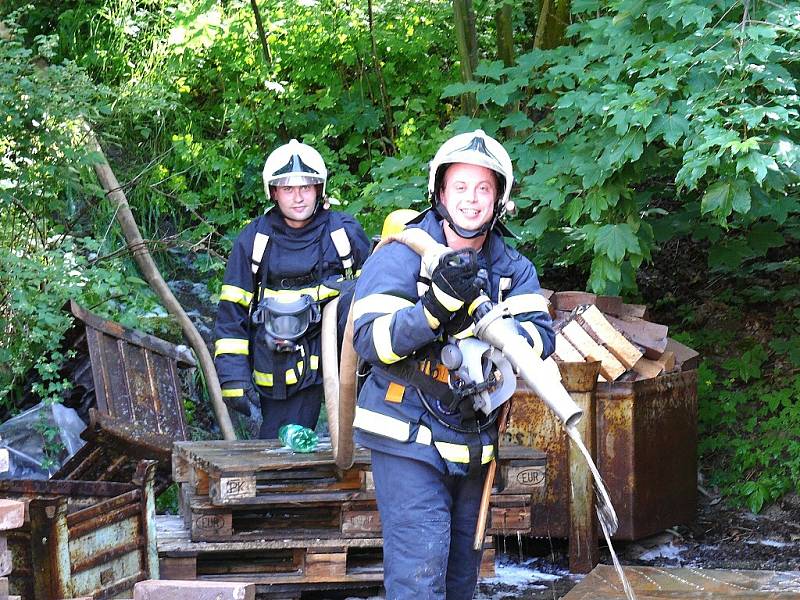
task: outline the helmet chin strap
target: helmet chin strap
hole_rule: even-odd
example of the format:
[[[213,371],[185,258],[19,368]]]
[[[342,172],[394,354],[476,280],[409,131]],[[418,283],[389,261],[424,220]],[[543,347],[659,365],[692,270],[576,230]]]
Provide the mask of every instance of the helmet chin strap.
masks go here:
[[[496,210],[491,220],[485,223],[476,230],[469,230],[456,225],[453,219],[443,204],[437,199],[434,205],[435,212],[447,221],[451,229],[460,237],[464,239],[474,239],[488,233],[494,226],[497,219]]]

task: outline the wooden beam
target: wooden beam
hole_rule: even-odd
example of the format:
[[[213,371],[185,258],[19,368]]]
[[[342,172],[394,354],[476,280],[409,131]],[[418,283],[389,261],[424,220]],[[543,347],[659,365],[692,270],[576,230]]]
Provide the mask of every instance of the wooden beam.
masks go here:
[[[578,314],[578,320],[583,322],[584,329],[590,329],[596,338],[628,369],[632,368],[644,354],[632,344],[618,331],[613,327],[596,306],[591,306]]]
[[[620,377],[626,370],[623,364],[612,354],[604,347],[595,342],[592,338],[581,326],[578,322],[572,321],[563,328],[562,332],[569,342],[573,344],[583,356],[591,361],[601,361],[601,366],[600,371],[604,378],[609,381],[613,381]]]

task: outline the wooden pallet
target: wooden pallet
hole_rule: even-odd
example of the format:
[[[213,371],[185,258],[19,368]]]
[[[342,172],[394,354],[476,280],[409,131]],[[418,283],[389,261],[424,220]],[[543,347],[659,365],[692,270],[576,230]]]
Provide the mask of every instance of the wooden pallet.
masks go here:
[[[296,453],[272,440],[232,441],[176,442],[173,452],[173,479],[187,486],[196,497],[208,496],[212,504],[221,506],[232,505],[282,504],[289,502],[342,501],[352,500],[354,494],[372,490],[372,480],[369,468],[369,451],[363,450],[357,451],[353,468],[345,470],[336,469],[330,443],[323,440],[315,452],[306,454]]]
[[[280,593],[312,589],[316,585],[347,584],[357,586],[379,584],[383,581],[382,552],[383,539],[379,537],[359,538],[269,539],[228,542],[193,542],[180,517],[161,517],[157,521],[158,549],[161,579],[190,579],[244,581],[256,583],[258,592]],[[481,570],[482,576],[491,576],[494,572],[494,547],[492,537],[487,539]]]
[[[189,528],[192,541],[229,541],[259,539],[279,539],[289,537],[297,539],[353,537],[381,537],[381,525],[375,500],[371,492],[355,496],[355,500],[340,502],[310,502],[278,504],[265,504],[250,506],[216,506],[210,503],[207,498],[192,498],[188,503],[189,519],[186,523]]]
[[[375,499],[364,499],[339,503],[268,505],[258,505],[254,507],[217,507],[206,501],[194,499],[190,504],[190,517],[187,524],[192,542],[202,542],[271,539],[358,538],[381,537],[381,523]],[[531,526],[531,505],[529,496],[496,494],[492,497],[488,533],[492,535],[514,535],[518,533],[529,534]]]

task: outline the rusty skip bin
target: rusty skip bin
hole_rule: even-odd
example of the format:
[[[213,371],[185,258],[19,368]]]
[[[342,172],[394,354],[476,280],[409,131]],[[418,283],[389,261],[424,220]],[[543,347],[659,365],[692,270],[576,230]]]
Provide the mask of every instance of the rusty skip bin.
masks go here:
[[[155,518],[153,484],[155,461],[140,461],[133,483],[6,480],[0,482],[0,495],[24,501],[27,505],[26,522],[22,528],[9,533],[9,546],[12,553],[13,569],[9,577],[11,593],[28,600],[49,600],[86,596],[98,599],[112,598],[124,594],[131,596],[134,584],[142,580],[159,578],[155,530]]]
[[[697,403],[697,372],[690,370],[632,382],[598,383],[595,392],[596,414],[596,462],[619,518],[619,528],[614,539],[627,540],[640,539],[677,524],[690,521],[694,516],[696,505]],[[568,441],[561,426],[532,391],[520,382],[512,406],[507,435],[509,442],[543,450],[547,456],[546,482],[543,489],[534,491],[530,534],[536,536],[568,537],[570,524],[570,474],[568,460]]]

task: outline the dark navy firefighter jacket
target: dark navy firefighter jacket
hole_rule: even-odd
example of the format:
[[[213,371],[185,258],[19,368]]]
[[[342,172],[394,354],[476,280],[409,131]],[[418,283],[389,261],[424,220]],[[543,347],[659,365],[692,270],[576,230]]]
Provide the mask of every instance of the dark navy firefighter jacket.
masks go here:
[[[420,358],[438,355],[444,341],[442,329],[432,330],[424,314],[420,297],[428,287],[430,274],[421,273],[421,257],[401,242],[392,242],[374,253],[365,264],[355,290],[354,317],[354,343],[357,353],[373,366],[359,393],[354,422],[356,442],[371,449],[424,461],[443,473],[465,476],[469,469],[469,444],[476,445],[475,433],[459,433],[443,425],[427,411],[417,388],[381,367],[404,361],[418,369]],[[504,300],[517,321],[519,330],[543,359],[553,353],[555,337],[546,299],[542,296],[535,268],[529,260],[507,245],[500,234],[492,231],[478,256],[479,266],[487,270],[490,282],[489,296],[494,303]],[[493,424],[480,433],[481,463],[492,461],[498,428]],[[472,322],[463,307],[453,318],[449,332],[459,338],[472,335]],[[441,222],[430,210],[418,225],[440,243],[446,244]],[[446,382],[447,370],[440,366],[437,379]],[[434,405],[431,398],[426,397],[429,405]]]
[[[339,288],[345,279],[346,268],[333,240],[345,233],[352,255],[352,276],[357,275],[370,250],[370,243],[357,221],[345,213],[320,209],[309,223],[301,228],[290,228],[277,210],[271,209],[265,214],[251,221],[237,237],[228,261],[220,296],[215,332],[215,362],[221,385],[252,380],[261,394],[273,398],[275,354],[267,348],[262,328],[250,322],[251,304],[259,302],[253,296],[262,279],[262,270],[266,268],[266,283],[259,297],[281,296],[289,300],[298,298],[300,294],[308,294],[321,305],[339,294]],[[321,383],[319,325],[304,340],[304,343],[284,361],[287,394]],[[264,233],[268,238],[260,260],[261,266],[256,275],[253,249],[258,239],[264,244]],[[306,361],[304,355],[306,347],[309,354]]]

